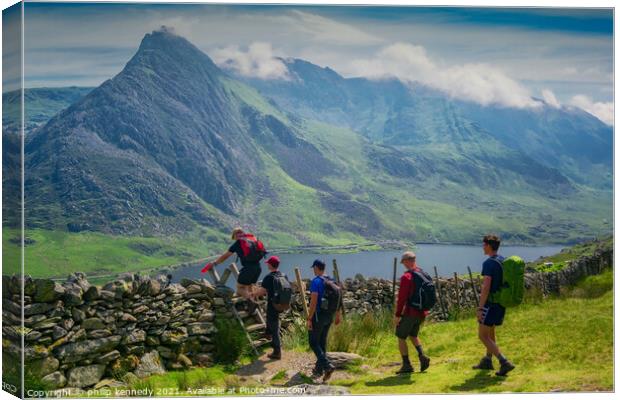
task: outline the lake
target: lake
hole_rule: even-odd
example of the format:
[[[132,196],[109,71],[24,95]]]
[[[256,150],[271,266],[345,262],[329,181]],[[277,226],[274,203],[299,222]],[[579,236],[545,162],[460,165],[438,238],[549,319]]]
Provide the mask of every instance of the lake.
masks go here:
[[[332,275],[332,260],[336,259],[341,279],[352,277],[359,273],[367,277],[374,277],[392,279],[394,258],[397,257],[399,262],[402,251],[387,250],[383,251],[367,251],[355,253],[339,254],[320,254],[314,253],[280,254],[272,253],[268,255],[278,255],[281,260],[280,270],[288,275],[289,280],[295,280],[294,267],[300,267],[302,278],[313,278],[313,273],[310,267],[315,259],[319,258],[326,262],[328,275]],[[454,272],[461,274],[467,273],[467,265],[471,268],[472,272],[480,272],[482,263],[486,258],[482,251],[482,246],[425,244],[420,244],[415,247],[418,265],[433,275],[433,266],[437,266],[439,276],[452,276]],[[526,261],[533,261],[542,256],[548,256],[558,253],[564,246],[553,245],[547,246],[527,247],[523,246],[506,246],[500,248],[500,254],[505,256],[518,255]],[[182,278],[194,279],[207,276],[200,273],[201,266],[196,266],[176,270],[172,272],[173,277],[172,281],[177,282]],[[236,260],[232,257],[223,264],[215,268],[220,274],[224,271],[224,266]],[[401,275],[404,269],[403,265],[397,264],[397,276]],[[268,271],[267,266],[263,264],[263,269],[260,280]],[[233,279],[229,277],[229,283],[233,283]]]

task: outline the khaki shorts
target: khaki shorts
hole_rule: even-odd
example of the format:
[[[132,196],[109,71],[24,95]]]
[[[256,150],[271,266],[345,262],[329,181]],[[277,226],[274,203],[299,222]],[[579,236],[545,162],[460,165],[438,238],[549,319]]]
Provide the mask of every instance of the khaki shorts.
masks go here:
[[[421,326],[425,319],[420,317],[414,316],[402,316],[398,325],[397,325],[395,333],[397,337],[401,339],[405,339],[409,336],[410,337],[417,337]]]

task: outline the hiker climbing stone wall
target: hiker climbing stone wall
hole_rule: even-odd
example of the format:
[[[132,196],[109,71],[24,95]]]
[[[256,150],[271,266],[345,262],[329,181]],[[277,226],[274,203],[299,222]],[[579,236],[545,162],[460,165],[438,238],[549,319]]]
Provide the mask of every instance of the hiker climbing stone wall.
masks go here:
[[[127,382],[167,370],[181,369],[194,365],[208,366],[212,364],[213,336],[216,332],[214,322],[218,312],[227,313],[221,306],[225,304],[208,281],[183,279],[180,284],[170,284],[164,275],[154,278],[126,273],[116,280],[101,286],[91,285],[81,273],[75,273],[63,284],[47,279],[32,279],[27,276],[24,283],[25,345],[26,368],[37,378],[55,388],[69,387],[78,388],[93,387],[106,377]],[[21,335],[20,277],[3,276],[3,350],[5,355],[20,358]]]

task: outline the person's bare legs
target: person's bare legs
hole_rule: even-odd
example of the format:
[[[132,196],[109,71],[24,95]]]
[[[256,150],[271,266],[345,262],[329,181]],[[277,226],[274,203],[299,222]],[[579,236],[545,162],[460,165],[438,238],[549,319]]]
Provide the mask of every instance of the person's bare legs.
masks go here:
[[[499,357],[500,351],[495,341],[494,327],[490,327],[483,324],[479,324],[479,338],[486,348],[488,353]]]
[[[400,351],[401,356],[408,356],[408,347],[406,339],[402,339],[398,338],[399,351]]]
[[[418,337],[416,337],[410,336],[410,339],[414,347],[420,346],[421,344],[421,343]]]
[[[416,336],[410,336],[410,339],[416,350],[417,351],[421,369],[422,372],[429,368],[430,362],[430,358],[425,355],[422,348],[422,344],[418,337]]]

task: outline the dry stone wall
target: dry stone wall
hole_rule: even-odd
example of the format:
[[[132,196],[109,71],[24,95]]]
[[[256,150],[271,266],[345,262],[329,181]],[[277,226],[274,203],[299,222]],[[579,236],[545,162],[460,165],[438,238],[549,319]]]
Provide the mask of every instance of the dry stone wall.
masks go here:
[[[117,280],[101,286],[91,285],[82,273],[75,273],[63,284],[47,279],[24,278],[24,331],[20,322],[21,310],[20,277],[3,276],[3,354],[18,360],[20,356],[22,332],[24,336],[26,369],[34,376],[54,388],[85,388],[97,385],[104,377],[126,382],[169,370],[186,368],[193,365],[208,366],[213,363],[213,338],[216,331],[214,323],[217,317],[230,318],[232,312],[225,304],[224,297],[231,293],[220,294],[207,280],[182,280],[180,284],[170,284],[164,275],[154,278],[123,273]],[[238,299],[233,299],[239,308],[244,307]]]
[[[525,275],[525,289],[537,288],[543,296],[560,293],[560,288],[574,284],[585,276],[598,274],[604,269],[613,265],[613,248],[599,248],[591,257],[584,257],[571,261],[561,271],[545,272],[527,271]],[[389,280],[373,278],[366,278],[359,274],[354,279],[348,278],[343,283],[345,312],[350,313],[364,314],[377,311],[393,305],[392,289],[393,283]],[[477,307],[481,284],[481,280],[478,276],[472,277],[466,277],[449,278],[441,277],[434,279],[438,295],[438,301],[435,307],[430,311],[429,318],[437,320],[445,320],[456,310],[470,309]],[[300,296],[297,296],[293,308],[293,313],[300,316],[303,312]],[[400,286],[398,277],[395,286],[396,297]],[[309,281],[305,279],[305,287],[309,288]],[[306,300],[311,294],[306,290]]]

